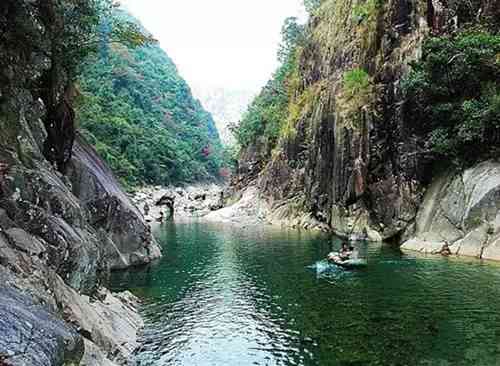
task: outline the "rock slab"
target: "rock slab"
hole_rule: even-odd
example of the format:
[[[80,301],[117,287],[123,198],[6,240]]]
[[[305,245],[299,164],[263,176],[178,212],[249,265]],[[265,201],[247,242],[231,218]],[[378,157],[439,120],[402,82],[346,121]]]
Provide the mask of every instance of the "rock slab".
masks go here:
[[[411,238],[403,243],[402,249],[430,253],[438,253],[446,242],[454,254],[500,261],[500,163],[492,161],[486,161],[471,168],[459,174],[448,173],[434,180],[426,193],[416,219],[414,232],[407,234]]]

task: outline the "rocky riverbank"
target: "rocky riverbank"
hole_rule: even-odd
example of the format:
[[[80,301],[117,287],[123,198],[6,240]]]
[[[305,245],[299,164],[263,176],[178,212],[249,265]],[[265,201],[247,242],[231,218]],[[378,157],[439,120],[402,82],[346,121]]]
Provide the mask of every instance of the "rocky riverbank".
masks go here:
[[[134,193],[132,200],[142,213],[146,221],[152,226],[171,219],[178,221],[197,219],[201,219],[205,217],[210,213],[221,209],[230,201],[231,195],[229,191],[226,187],[215,184],[197,184],[197,185],[178,187],[162,187],[158,186],[141,188]],[[172,208],[174,217],[170,217],[171,213]]]
[[[426,254],[439,254],[445,245],[449,246],[452,255],[475,257],[481,259],[500,261],[500,163],[495,161],[486,161],[462,172],[450,171],[444,172],[433,181],[426,190],[422,191],[422,203],[415,208],[416,215],[401,224],[402,233],[398,240],[403,251],[419,252]],[[301,209],[300,201],[292,199],[272,202],[258,187],[258,181],[241,190],[236,196],[236,202],[222,209],[210,213],[203,219],[231,223],[266,224],[329,232],[354,240],[365,240],[377,242],[384,241],[384,226],[371,224],[369,215],[362,210],[352,213],[338,228],[334,223],[328,225]]]
[[[34,151],[33,168],[27,166],[13,154],[9,155],[8,169],[4,170],[0,184],[0,330],[0,365],[49,365],[78,364],[88,366],[109,365],[134,365],[133,355],[143,323],[136,310],[137,300],[130,293],[112,294],[105,287],[109,271],[146,264],[162,255],[141,214],[122,191],[111,173],[94,152],[83,140],[78,139],[68,176],[62,176],[41,158],[35,144],[31,146]],[[9,151],[0,148],[0,154]]]
[[[486,161],[461,173],[447,173],[435,179],[427,191],[415,221],[409,226],[403,241],[402,249],[433,254],[438,253],[446,243],[454,255],[461,255],[500,261],[500,163],[492,161]]]

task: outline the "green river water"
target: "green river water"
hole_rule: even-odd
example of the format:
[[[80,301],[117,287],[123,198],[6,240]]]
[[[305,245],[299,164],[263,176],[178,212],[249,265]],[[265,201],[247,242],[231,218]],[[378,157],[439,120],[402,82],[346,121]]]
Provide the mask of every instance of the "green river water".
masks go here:
[[[375,244],[357,243],[362,255],[368,259],[368,266],[364,270],[348,271],[333,269],[323,272],[325,265],[321,261],[330,250],[339,246],[340,242],[327,236],[264,228],[247,228],[199,223],[167,224],[156,233],[164,249],[164,259],[146,269],[113,274],[112,285],[113,290],[130,290],[143,300],[142,311],[146,324],[138,357],[140,366],[177,366],[330,365],[458,365],[491,366],[500,365],[500,266],[471,259],[463,260],[432,257],[413,257],[391,247]]]

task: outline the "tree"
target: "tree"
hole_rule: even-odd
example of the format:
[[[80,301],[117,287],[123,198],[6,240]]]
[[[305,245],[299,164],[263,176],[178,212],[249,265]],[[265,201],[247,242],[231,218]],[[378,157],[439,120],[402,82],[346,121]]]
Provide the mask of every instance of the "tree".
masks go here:
[[[295,52],[296,48],[304,42],[304,30],[305,32],[304,26],[298,23],[298,19],[295,17],[288,17],[285,21],[281,31],[282,39],[279,47],[278,54],[278,58],[281,63],[285,63],[290,58],[291,54]]]
[[[407,96],[406,106],[409,125],[414,134],[423,136],[428,150],[438,159],[444,158],[461,166],[473,163],[479,159],[492,157],[498,155],[498,144],[500,140],[500,65],[499,61],[500,47],[500,35],[486,31],[473,29],[452,35],[429,38],[424,44],[422,60],[413,65],[413,70],[404,81],[403,86]]]
[[[304,0],[303,2],[305,7],[309,14],[312,14],[319,8],[321,4],[321,0]]]
[[[73,86],[85,58],[90,54],[97,51],[99,44],[99,28],[103,20],[107,18],[115,5],[111,0],[38,0],[35,4],[34,12],[43,26],[44,37],[48,42],[45,54],[50,64],[50,68],[41,76],[39,86],[40,96],[46,106],[47,112],[44,119],[44,123],[48,136],[44,144],[44,154],[50,162],[56,164],[59,171],[65,173],[67,164],[71,158],[72,149],[75,135],[75,113],[73,107],[75,92]],[[127,43],[137,46],[151,41],[151,37],[142,32],[134,23],[115,21],[110,26],[110,36],[114,41]]]
[[[297,64],[298,52],[305,40],[305,27],[298,23],[297,17],[291,17],[286,19],[282,28],[282,39],[278,53],[278,59],[281,64],[271,79],[256,98],[252,101],[234,133],[240,146],[245,147],[250,145],[256,142],[258,138],[262,138],[268,148],[268,152],[275,146],[278,141],[289,116],[289,111],[291,84],[293,84],[292,77],[297,72]]]

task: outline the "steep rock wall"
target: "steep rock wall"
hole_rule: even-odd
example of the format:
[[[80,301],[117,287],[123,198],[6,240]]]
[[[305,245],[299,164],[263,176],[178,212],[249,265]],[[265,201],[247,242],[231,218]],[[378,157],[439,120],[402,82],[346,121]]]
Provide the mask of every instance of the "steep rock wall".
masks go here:
[[[417,150],[416,142],[408,139],[408,129],[404,124],[399,88],[400,79],[407,69],[409,62],[418,58],[422,41],[428,30],[426,1],[386,1],[361,22],[353,17],[354,1],[328,1],[323,4],[322,9],[310,22],[310,37],[300,57],[300,74],[303,90],[312,88],[314,97],[309,108],[304,109],[294,128],[296,133],[282,141],[277,153],[261,174],[259,186],[276,202],[302,196],[302,207],[297,214],[310,213],[315,219],[328,225],[340,235],[364,235],[376,229],[384,238],[395,236],[415,214],[420,197],[418,182],[425,167],[411,157]],[[347,111],[343,97],[343,80],[346,73],[358,69],[366,70],[372,80],[373,91],[366,102]]]
[[[121,269],[146,263],[160,256],[159,247],[155,240],[151,235],[150,228],[144,221],[141,213],[132,203],[129,197],[125,194],[111,171],[97,154],[92,146],[85,141],[81,137],[77,137],[73,151],[73,158],[69,175],[72,185],[73,193],[90,214],[90,223],[104,243],[106,259],[112,269]]]
[[[470,9],[464,12],[462,3],[453,1],[393,0],[385,1],[325,0],[308,24],[308,34],[299,58],[299,87],[295,94],[303,95],[300,115],[271,154],[262,154],[266,149],[257,143],[243,151],[238,180],[242,185],[256,184],[267,197],[280,216],[299,225],[328,227],[339,235],[379,240],[399,237],[414,220],[427,186],[432,178],[432,169],[417,127],[407,123],[405,106],[401,83],[409,68],[411,62],[420,59],[422,43],[428,35],[451,32],[463,23],[484,15],[495,7],[491,1],[470,1]],[[346,80],[354,75],[364,80],[359,89],[349,90]]]

